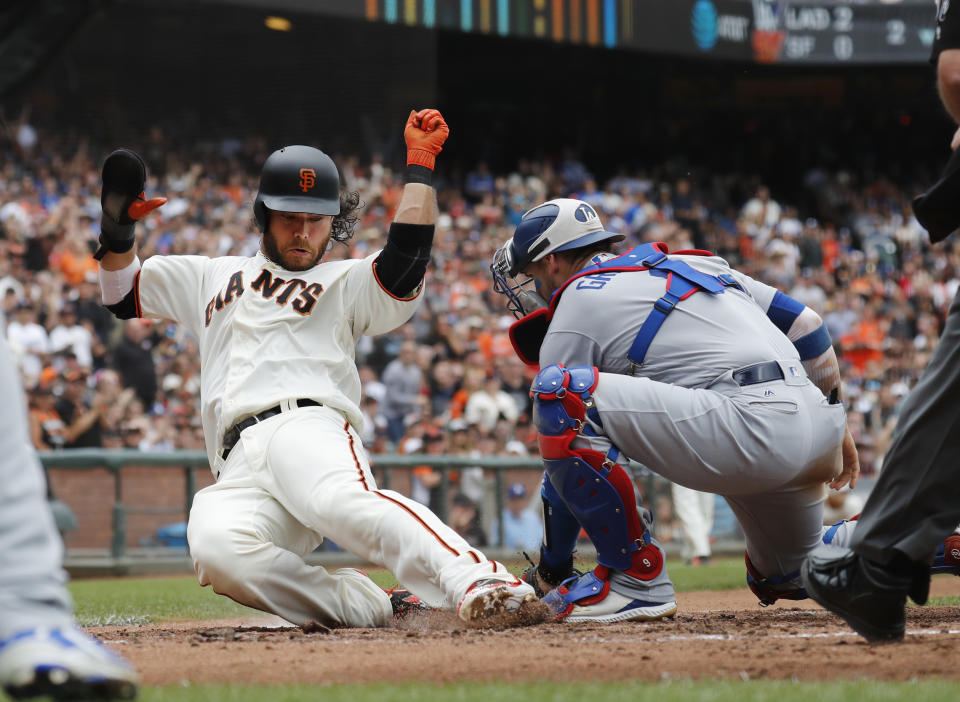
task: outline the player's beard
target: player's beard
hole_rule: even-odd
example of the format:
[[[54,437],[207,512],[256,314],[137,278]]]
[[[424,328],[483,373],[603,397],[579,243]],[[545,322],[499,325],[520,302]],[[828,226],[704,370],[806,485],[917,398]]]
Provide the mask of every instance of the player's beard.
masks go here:
[[[283,268],[290,271],[301,271],[308,270],[318,264],[323,256],[324,251],[323,247],[319,250],[314,260],[308,263],[299,263],[284,255],[279,249],[275,237],[269,230],[263,234],[262,241],[262,249],[264,254],[267,258]]]

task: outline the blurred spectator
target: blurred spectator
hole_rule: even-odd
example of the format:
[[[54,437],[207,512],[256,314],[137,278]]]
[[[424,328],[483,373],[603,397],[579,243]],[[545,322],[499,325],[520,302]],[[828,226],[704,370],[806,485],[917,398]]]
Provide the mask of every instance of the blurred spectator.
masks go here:
[[[29,394],[29,427],[31,440],[35,448],[39,451],[45,451],[62,449],[66,443],[66,425],[56,408],[53,392],[50,386],[36,386]]]
[[[496,372],[501,381],[501,389],[513,398],[515,404],[521,416],[528,418],[532,417],[532,400],[530,396],[530,387],[532,380],[532,374],[528,374],[526,365],[512,352],[511,355],[498,360],[496,364]]]
[[[825,526],[829,526],[841,521],[850,519],[860,514],[863,509],[865,502],[862,496],[852,493],[848,485],[838,491],[832,490],[828,491],[824,506],[823,521]]]
[[[49,345],[51,353],[68,349],[74,353],[80,365],[88,370],[93,366],[93,335],[90,329],[79,322],[76,304],[68,301],[61,310],[59,322],[51,331],[49,337]]]
[[[768,187],[761,185],[756,190],[754,197],[746,202],[741,211],[741,216],[748,224],[751,236],[759,240],[761,247],[769,236],[771,231],[779,223],[781,212],[781,206],[772,198]]]
[[[361,379],[372,452],[398,450],[398,442],[421,416],[439,425],[459,419],[473,422],[468,429],[450,430],[450,453],[488,455],[537,448],[529,423],[529,372],[506,345],[510,318],[489,293],[487,267],[493,251],[532,203],[580,192],[606,214],[606,222],[638,240],[663,240],[676,249],[704,243],[759,279],[773,281],[823,315],[844,366],[845,393],[867,472],[880,464],[901,403],[935,348],[951,301],[960,283],[960,244],[932,247],[909,206],[917,187],[904,175],[899,183],[865,172],[817,169],[804,173],[798,190],[774,201],[768,185],[744,173],[707,173],[695,166],[664,164],[641,171],[622,168],[609,181],[590,173],[577,154],[567,151],[560,162],[522,160],[511,171],[495,172],[485,163],[465,168],[469,179],[449,182],[438,191],[440,212],[423,307],[412,322],[391,335],[357,340]],[[47,132],[38,124],[27,124],[25,149],[10,134],[7,159],[0,168],[0,308],[28,388],[44,379],[66,430],[103,398],[100,419],[76,441],[94,442],[97,426],[104,447],[133,442],[133,433],[119,433],[135,419],[144,431],[136,444],[154,447],[200,447],[196,343],[173,325],[116,321],[100,303],[99,286],[89,253],[96,239],[99,201],[97,165],[105,154],[70,131]],[[159,186],[172,200],[157,219],[142,226],[140,258],[161,253],[252,254],[258,242],[249,211],[265,146],[260,135],[217,141],[209,149],[187,135],[171,152],[168,130],[160,126],[145,137],[144,153],[155,167]],[[367,204],[351,249],[336,247],[329,256],[366,255],[377,244],[365,233],[385,230],[402,185],[386,161],[350,158],[344,171]],[[483,478],[480,468],[460,471],[459,487],[484,511]],[[91,369],[83,389],[69,381],[78,369]],[[501,402],[500,392],[510,397],[516,413]],[[164,145],[165,158],[148,156]]]
[[[662,543],[677,542],[683,538],[682,528],[675,520],[672,501],[669,495],[665,494],[661,494],[656,497],[654,516],[654,531],[657,539]]]
[[[143,435],[137,447],[141,450],[161,452],[171,451],[176,448],[176,442],[177,428],[174,417],[168,414],[164,414],[155,417],[143,425],[144,429]]]
[[[364,446],[373,446],[379,435],[386,435],[387,427],[387,422],[380,409],[380,403],[373,397],[369,396],[365,396],[362,401],[361,409],[363,417],[363,427],[361,433],[361,440]]]
[[[417,362],[417,344],[412,341],[404,341],[401,346],[398,357],[389,363],[384,370],[382,378],[385,389],[382,411],[387,421],[387,429],[390,440],[396,442],[403,438],[407,425],[419,414],[417,401],[420,396],[423,380],[423,373]]]
[[[710,564],[712,554],[710,540],[710,534],[713,527],[715,496],[711,493],[700,492],[674,483],[670,485],[673,504],[673,512],[679,522],[683,536],[683,544],[681,555],[687,565],[698,566]]]
[[[463,418],[450,420],[446,428],[449,443],[447,451],[450,455],[477,458],[478,462],[482,461],[483,456],[477,447],[475,427],[471,427]],[[483,511],[481,507],[485,498],[485,477],[484,470],[481,465],[459,468],[459,490],[477,505],[478,510],[482,515]]]
[[[442,481],[441,471],[429,463],[414,467],[412,471],[411,488],[411,497],[418,502],[428,506],[433,513],[439,515],[443,514],[443,497],[440,489]],[[406,452],[421,452],[428,455],[441,456],[445,454],[447,449],[447,440],[445,434],[439,431],[436,427],[430,426],[423,432],[419,450]]]
[[[469,423],[478,425],[487,432],[491,432],[495,429],[498,420],[502,418],[512,423],[516,421],[519,416],[519,410],[516,403],[512,397],[501,389],[500,377],[494,374],[486,378],[482,387],[471,394],[464,409],[464,418]]]
[[[378,379],[376,372],[369,366],[364,365],[357,368],[363,393],[366,397],[375,400],[382,407],[387,390],[386,386]]]
[[[453,498],[449,519],[449,525],[473,547],[483,547],[487,545],[487,540],[481,525],[477,506],[472,500],[462,493],[456,493]]]
[[[84,373],[76,371],[63,374],[64,385],[61,397],[55,403],[55,409],[66,426],[64,448],[98,447],[102,444],[101,433],[101,424],[104,418],[105,405],[102,395],[91,396]]]
[[[428,386],[430,398],[430,411],[433,416],[441,416],[449,414],[452,401],[459,388],[458,366],[449,360],[441,358],[432,365],[428,379]]]
[[[49,336],[45,328],[38,323],[36,309],[33,303],[28,301],[23,301],[17,306],[14,319],[9,321],[6,330],[7,339],[15,358],[19,359],[19,363],[27,386],[31,385],[38,379],[43,368],[50,350]]]
[[[475,201],[481,200],[484,195],[493,194],[495,183],[493,175],[490,172],[486,163],[481,161],[477,164],[476,168],[466,175],[464,192]]]
[[[543,537],[543,526],[539,515],[530,506],[530,499],[525,486],[521,483],[513,483],[508,488],[506,498],[506,505],[502,513],[503,529],[503,547],[519,551],[538,551]],[[491,526],[490,543],[499,545],[499,522],[495,520]]]
[[[132,387],[136,392],[145,409],[152,408],[157,392],[157,375],[151,352],[152,344],[150,340],[151,328],[148,323],[138,319],[129,319],[124,322],[124,337],[113,351],[113,366],[120,372],[125,386]]]

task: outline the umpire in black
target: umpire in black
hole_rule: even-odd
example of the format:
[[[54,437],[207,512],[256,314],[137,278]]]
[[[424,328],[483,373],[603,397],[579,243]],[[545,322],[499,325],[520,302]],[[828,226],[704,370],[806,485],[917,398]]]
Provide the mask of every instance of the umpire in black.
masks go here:
[[[957,488],[960,483],[960,291],[950,306],[942,337],[929,364],[903,407],[878,481],[864,509],[848,551],[815,551],[802,566],[802,579],[808,594],[823,606],[844,618],[855,630],[870,641],[900,640],[904,635],[906,596],[921,605],[928,599],[930,565],[938,544],[957,527],[960,517]],[[932,62],[936,65],[938,86],[942,102],[955,122],[960,123],[960,0],[940,0]],[[951,143],[954,152],[939,182],[914,201],[914,212],[935,243],[945,238],[960,225],[960,129]]]

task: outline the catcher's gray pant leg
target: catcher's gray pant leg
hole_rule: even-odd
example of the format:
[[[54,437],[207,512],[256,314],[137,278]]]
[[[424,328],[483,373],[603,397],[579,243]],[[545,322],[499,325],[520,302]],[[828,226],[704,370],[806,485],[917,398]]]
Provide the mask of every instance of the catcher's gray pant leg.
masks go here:
[[[724,391],[682,388],[645,379],[601,373],[594,397],[606,433],[624,453],[664,477],[692,489],[725,495],[743,528],[751,561],[764,576],[775,577],[796,572],[806,554],[819,543],[823,530],[822,517],[823,481],[838,474],[845,416],[841,405],[829,405],[819,390],[811,384],[764,383],[743,388],[730,383],[718,384]]]
[[[765,576],[774,577],[797,572],[805,557],[820,544],[824,529],[822,521],[822,505],[824,486],[819,484],[786,487],[780,490],[751,495],[725,496],[726,500],[735,514],[744,533],[747,553],[756,569]]]
[[[0,640],[22,630],[42,626],[60,627],[72,624],[71,601],[65,588],[66,576],[61,567],[62,545],[45,498],[46,492],[42,469],[30,444],[26,426],[26,412],[21,385],[4,337],[0,334],[0,399],[0,458]]]
[[[937,546],[960,522],[960,500],[956,491],[960,483],[960,290],[951,305],[942,337],[922,377],[905,402],[879,479],[866,504],[851,543],[852,549],[868,559],[887,564],[899,553],[921,563],[931,560]]]

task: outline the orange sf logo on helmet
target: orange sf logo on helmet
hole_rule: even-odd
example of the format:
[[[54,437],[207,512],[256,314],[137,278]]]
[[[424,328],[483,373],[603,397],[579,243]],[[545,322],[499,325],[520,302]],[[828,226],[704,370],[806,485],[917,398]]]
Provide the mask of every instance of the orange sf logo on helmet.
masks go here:
[[[300,177],[299,184],[302,191],[306,192],[313,188],[315,184],[316,172],[311,168],[303,168],[299,170]]]

